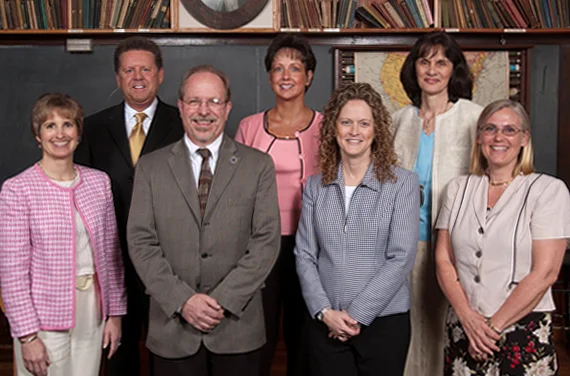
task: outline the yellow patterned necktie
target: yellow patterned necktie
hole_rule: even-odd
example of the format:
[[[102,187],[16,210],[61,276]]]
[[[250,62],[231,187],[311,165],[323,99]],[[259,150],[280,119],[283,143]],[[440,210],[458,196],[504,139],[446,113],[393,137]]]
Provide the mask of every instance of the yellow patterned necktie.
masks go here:
[[[145,135],[143,127],[143,122],[147,116],[145,113],[135,113],[136,123],[131,132],[129,139],[130,149],[133,166],[135,166],[138,160],[145,141]]]

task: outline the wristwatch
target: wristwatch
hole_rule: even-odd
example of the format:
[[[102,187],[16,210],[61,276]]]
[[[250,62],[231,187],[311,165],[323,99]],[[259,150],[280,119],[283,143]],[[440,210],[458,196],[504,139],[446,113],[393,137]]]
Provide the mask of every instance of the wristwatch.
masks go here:
[[[330,308],[324,308],[319,312],[317,313],[316,317],[319,321],[323,321],[324,317],[324,316],[329,309]]]

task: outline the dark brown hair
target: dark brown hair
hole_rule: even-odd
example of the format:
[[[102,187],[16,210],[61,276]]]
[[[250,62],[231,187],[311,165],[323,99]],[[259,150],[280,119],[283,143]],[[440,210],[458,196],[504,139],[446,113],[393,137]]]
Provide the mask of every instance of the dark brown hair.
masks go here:
[[[455,39],[446,33],[441,31],[426,33],[418,39],[412,48],[405,60],[400,73],[400,80],[407,94],[415,107],[421,107],[421,90],[417,82],[416,61],[420,58],[429,57],[436,53],[441,48],[443,53],[453,65],[453,70],[448,85],[448,92],[449,100],[454,103],[461,98],[472,100],[473,81],[472,74],[462,51]]]
[[[152,53],[158,70],[160,70],[163,66],[162,56],[161,51],[159,47],[156,43],[149,39],[141,36],[135,36],[124,39],[117,46],[114,52],[114,67],[115,73],[118,73],[120,68],[120,56],[127,51],[138,50],[146,51]]]
[[[311,47],[306,37],[301,34],[295,33],[281,33],[274,38],[269,46],[264,61],[266,72],[271,72],[273,62],[278,52],[283,49],[290,49],[298,53],[293,56],[298,59],[303,63],[306,72],[312,71],[314,75],[317,62]],[[305,88],[305,92],[311,84]]]

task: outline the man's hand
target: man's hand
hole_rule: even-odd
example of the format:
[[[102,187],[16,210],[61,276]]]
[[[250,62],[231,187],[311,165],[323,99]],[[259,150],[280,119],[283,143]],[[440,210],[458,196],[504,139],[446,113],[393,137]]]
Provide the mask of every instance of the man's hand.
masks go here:
[[[47,376],[48,371],[48,367],[50,363],[46,348],[42,340],[38,336],[38,338],[28,343],[24,343],[21,345],[21,349],[23,361],[26,369],[35,376]]]
[[[204,332],[208,332],[218,325],[224,316],[224,310],[217,302],[214,298],[204,294],[197,293],[195,294],[183,304],[180,314],[186,321],[198,330]]]

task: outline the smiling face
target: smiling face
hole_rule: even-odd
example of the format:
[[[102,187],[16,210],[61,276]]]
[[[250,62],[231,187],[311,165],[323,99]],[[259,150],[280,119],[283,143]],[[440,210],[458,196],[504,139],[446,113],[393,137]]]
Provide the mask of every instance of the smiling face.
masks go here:
[[[418,85],[423,93],[430,95],[445,94],[447,95],[448,85],[450,79],[453,72],[453,65],[449,59],[445,56],[443,49],[441,47],[431,51],[429,55],[417,59],[415,65],[417,81]]]
[[[61,116],[58,112],[54,111],[49,118],[40,125],[38,134],[36,136],[36,140],[41,147],[43,152],[43,159],[59,160],[64,159],[72,159],[75,150],[79,142],[79,135],[78,128],[74,120]]]
[[[518,115],[510,108],[503,108],[490,116],[483,128],[487,128],[492,129],[493,126],[499,130],[494,135],[479,129],[477,142],[481,145],[481,152],[486,159],[490,170],[494,170],[503,169],[513,171],[516,164],[522,147],[526,146],[529,141],[529,137],[528,132],[522,131],[510,136],[505,136],[503,129],[510,127],[518,130],[522,130],[522,122]]]
[[[269,79],[271,87],[278,98],[288,100],[300,97],[304,97],[305,90],[310,85],[313,75],[313,71],[306,71],[305,67],[300,58],[300,52],[290,48],[283,48],[278,51],[273,60],[271,69],[269,73]]]
[[[116,77],[117,85],[122,92],[125,100],[128,105],[137,111],[141,112],[150,106],[157,95],[158,89],[164,78],[164,71],[156,66],[154,55],[150,52],[143,50],[130,50],[120,54],[120,65]]]
[[[364,100],[355,99],[347,102],[340,111],[336,124],[337,133],[336,137],[340,150],[342,159],[349,159],[366,158],[370,159],[372,143],[374,138],[374,120],[371,108]]]
[[[226,102],[226,91],[222,79],[217,75],[211,72],[206,71],[202,71],[193,74],[187,79],[184,85],[183,98],[178,100],[178,106],[185,131],[189,139],[195,144],[200,147],[204,147],[212,143],[223,131],[232,106],[231,102]]]

